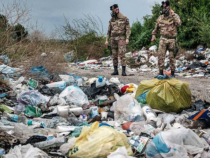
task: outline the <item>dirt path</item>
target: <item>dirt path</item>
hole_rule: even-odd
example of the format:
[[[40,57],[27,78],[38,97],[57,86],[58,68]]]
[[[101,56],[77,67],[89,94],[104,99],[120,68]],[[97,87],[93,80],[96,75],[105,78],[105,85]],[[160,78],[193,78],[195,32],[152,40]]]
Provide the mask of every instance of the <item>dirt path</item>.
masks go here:
[[[201,100],[205,100],[210,102],[210,78],[191,78],[177,77],[177,79],[188,82],[190,84],[190,88],[192,93],[192,95],[196,96],[196,100],[201,99]],[[90,77],[95,77],[104,76],[108,79],[109,79],[114,76],[109,75],[111,74],[113,70],[112,71],[109,67],[108,69],[91,70],[77,69],[73,69],[69,70],[69,73],[74,74],[78,76],[92,78]],[[113,77],[118,77],[120,81],[124,83],[124,84],[133,83],[137,84],[137,85],[143,80],[148,80],[153,78],[158,74],[150,72],[145,72],[135,73],[135,76],[125,76],[127,77],[121,76],[121,70],[119,71],[120,75]]]

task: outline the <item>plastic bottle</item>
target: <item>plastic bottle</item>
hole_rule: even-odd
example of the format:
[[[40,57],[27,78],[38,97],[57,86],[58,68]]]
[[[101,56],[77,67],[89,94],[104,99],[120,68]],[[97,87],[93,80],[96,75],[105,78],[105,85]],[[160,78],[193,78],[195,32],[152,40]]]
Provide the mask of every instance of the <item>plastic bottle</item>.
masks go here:
[[[143,112],[147,120],[147,122],[156,121],[157,121],[157,119],[156,115],[149,106],[145,106],[141,109],[143,109]]]
[[[103,80],[103,76],[99,76],[98,80],[96,80],[96,88],[99,88],[104,86],[106,82],[104,78]]]
[[[27,124],[30,126],[30,125],[34,125],[38,127],[42,127],[42,123],[41,122],[31,121],[33,120],[28,120]]]
[[[24,125],[27,125],[28,121],[28,119],[24,116],[20,116],[13,114],[9,114],[8,112],[4,112],[4,117],[6,117],[14,122],[26,124]]]
[[[58,137],[60,138],[55,138],[51,140],[40,142],[34,144],[34,146],[41,149],[46,148],[53,147],[51,146],[55,147],[59,147],[63,144],[67,142],[66,141],[65,137]]]
[[[50,88],[54,87],[58,87],[60,90],[64,90],[66,87],[66,82],[64,81],[58,81],[60,82],[56,82],[45,85]]]

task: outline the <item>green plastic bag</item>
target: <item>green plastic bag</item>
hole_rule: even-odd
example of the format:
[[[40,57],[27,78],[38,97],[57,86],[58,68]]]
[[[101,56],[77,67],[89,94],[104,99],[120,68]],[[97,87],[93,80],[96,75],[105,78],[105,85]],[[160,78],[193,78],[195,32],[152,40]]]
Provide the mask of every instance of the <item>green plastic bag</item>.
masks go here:
[[[11,111],[6,105],[0,105],[0,111],[2,112],[7,111],[8,113],[12,113],[12,109]]]
[[[35,117],[39,117],[43,114],[42,113],[40,108],[28,105],[25,112],[26,115]]]
[[[26,85],[29,86],[35,89],[36,87],[37,89],[38,83],[38,82],[32,79],[30,79],[29,83]]]
[[[73,137],[79,137],[83,127],[78,127],[80,128],[77,128],[68,136]]]

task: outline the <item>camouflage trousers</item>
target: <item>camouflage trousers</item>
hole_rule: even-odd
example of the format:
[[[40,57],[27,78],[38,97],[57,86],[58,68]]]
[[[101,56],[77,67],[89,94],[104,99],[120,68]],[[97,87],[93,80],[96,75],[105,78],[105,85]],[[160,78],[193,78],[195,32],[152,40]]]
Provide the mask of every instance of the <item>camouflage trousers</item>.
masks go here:
[[[126,48],[126,43],[125,39],[113,40],[112,38],[111,43],[112,54],[113,60],[113,66],[118,66],[118,55],[120,58],[121,62],[121,66],[126,66],[126,60],[125,56]]]
[[[164,69],[165,59],[166,53],[168,49],[169,53],[169,57],[170,61],[169,66],[170,64],[170,69],[173,71],[175,71],[175,60],[173,52],[175,45],[175,39],[169,39],[161,37],[160,39],[158,53],[158,62],[159,70],[163,70]]]

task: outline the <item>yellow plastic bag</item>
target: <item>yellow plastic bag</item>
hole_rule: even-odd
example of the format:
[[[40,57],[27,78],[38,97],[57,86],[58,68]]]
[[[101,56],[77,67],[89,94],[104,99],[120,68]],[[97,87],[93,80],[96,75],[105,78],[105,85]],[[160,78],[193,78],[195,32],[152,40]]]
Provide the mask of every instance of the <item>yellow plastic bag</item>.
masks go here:
[[[91,127],[84,127],[80,135],[76,140],[75,145],[70,149],[69,153],[69,157],[72,158],[105,158],[113,152],[119,147],[125,146],[125,147],[127,151],[128,155],[132,156],[133,154],[131,147],[128,143],[127,137],[123,134],[112,128],[107,126],[103,126],[99,127],[99,122],[96,122],[91,125]]]
[[[151,106],[151,108],[161,110],[165,112],[177,112],[183,109],[185,109],[191,106],[191,93],[189,88],[189,84],[186,82],[175,79],[167,79],[163,80],[153,79],[151,80],[147,80],[141,81],[137,90],[135,98],[137,98],[137,97],[145,92],[149,91],[146,96],[146,100],[147,104]]]

